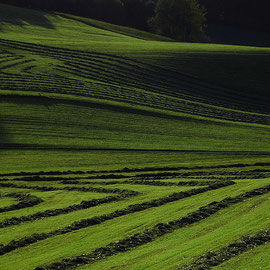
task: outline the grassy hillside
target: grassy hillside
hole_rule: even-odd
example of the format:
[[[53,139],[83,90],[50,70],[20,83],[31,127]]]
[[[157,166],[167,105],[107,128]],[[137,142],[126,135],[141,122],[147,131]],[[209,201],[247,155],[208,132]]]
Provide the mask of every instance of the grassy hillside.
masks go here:
[[[118,25],[108,23],[89,18],[85,18],[76,16],[70,14],[56,13],[63,17],[87,24],[87,25],[117,33],[122,34],[126,36],[130,36],[136,38],[145,40],[160,41],[174,41],[171,39],[166,37],[151,33],[136,29]]]
[[[131,29],[63,14],[52,14],[0,5],[0,232],[0,264],[3,269],[188,269],[254,269],[254,265],[267,270],[270,238],[269,207],[270,154],[269,69],[270,49],[265,48],[202,44],[187,44],[171,42],[162,37]]]
[[[67,48],[91,52],[106,53],[134,59],[146,63],[154,64],[167,70],[171,70],[191,75],[207,81],[212,85],[223,86],[230,90],[229,97],[236,99],[243,98],[247,95],[251,97],[253,104],[258,98],[260,103],[269,103],[269,76],[270,72],[269,67],[269,48],[264,48],[220,45],[210,44],[196,44],[168,42],[151,42],[143,40],[146,34],[141,32],[136,33],[137,38],[133,38],[129,35],[133,30],[119,31],[128,35],[123,35],[114,30],[114,32],[101,29],[99,24],[95,24],[84,19],[66,19],[70,15],[65,15],[65,18],[58,15],[26,10],[3,5],[1,5],[0,13],[2,22],[0,26],[1,32],[1,38],[11,40],[35,43],[43,45],[55,46],[62,49]],[[102,28],[111,30],[112,26],[105,24]],[[219,99],[220,90],[213,93]],[[199,91],[197,94],[203,95],[205,91]],[[150,34],[148,38],[155,39]],[[89,24],[98,26],[98,28],[89,25]],[[158,36],[155,40],[161,40]],[[192,89],[192,95],[195,89]]]

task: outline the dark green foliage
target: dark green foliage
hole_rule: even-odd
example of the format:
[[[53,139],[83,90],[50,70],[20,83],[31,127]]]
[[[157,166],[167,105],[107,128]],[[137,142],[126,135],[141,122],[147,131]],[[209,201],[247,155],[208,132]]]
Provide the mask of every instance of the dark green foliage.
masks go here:
[[[196,0],[158,0],[157,4],[155,8],[155,17],[152,19],[152,23],[156,30],[161,34],[175,39],[181,41],[202,41],[206,39],[204,32],[205,15],[204,10],[199,4]]]

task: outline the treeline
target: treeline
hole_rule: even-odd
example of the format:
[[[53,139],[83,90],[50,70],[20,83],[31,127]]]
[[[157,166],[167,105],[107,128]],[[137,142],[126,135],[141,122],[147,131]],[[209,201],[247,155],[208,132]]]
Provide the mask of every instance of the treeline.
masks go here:
[[[207,12],[207,23],[215,23],[236,26],[242,26],[251,29],[270,33],[270,27],[269,4],[269,0],[199,0],[200,4],[206,8]]]
[[[2,3],[24,7],[74,14],[79,16],[88,17],[113,23],[132,27],[144,30],[159,32],[153,26],[152,19],[156,14],[156,8],[160,0],[0,0],[0,3]],[[203,9],[205,14],[206,20],[200,20],[204,23],[208,24],[215,23],[236,26],[243,26],[252,29],[270,33],[270,16],[268,16],[268,0],[195,0]],[[170,5],[178,0],[162,0]],[[180,0],[185,2],[195,2],[192,0]]]

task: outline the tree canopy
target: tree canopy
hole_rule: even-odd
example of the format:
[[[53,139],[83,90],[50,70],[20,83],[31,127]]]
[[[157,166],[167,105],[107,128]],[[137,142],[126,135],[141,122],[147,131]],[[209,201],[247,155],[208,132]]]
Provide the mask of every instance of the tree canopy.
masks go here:
[[[177,40],[184,41],[196,41],[205,39],[204,31],[203,27],[206,20],[204,10],[199,4],[197,0],[158,0],[155,9],[155,16],[152,21],[154,26],[160,34],[168,36]]]

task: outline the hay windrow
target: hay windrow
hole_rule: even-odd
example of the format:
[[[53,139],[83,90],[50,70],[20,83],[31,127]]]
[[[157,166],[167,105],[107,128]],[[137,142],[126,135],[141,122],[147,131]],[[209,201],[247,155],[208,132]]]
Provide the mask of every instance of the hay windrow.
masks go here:
[[[205,206],[204,206],[182,218],[165,223],[161,223],[156,225],[152,228],[136,234],[116,242],[113,242],[106,246],[97,249],[90,253],[68,258],[62,260],[43,267],[37,267],[36,270],[70,269],[76,267],[93,263],[99,260],[104,259],[117,254],[122,253],[151,242],[166,234],[170,233],[181,228],[187,227],[191,225],[207,218],[215,214],[221,210],[228,208],[233,205],[240,203],[247,199],[266,194],[270,192],[270,185],[250,191],[234,197],[228,197],[218,202],[213,202]]]

